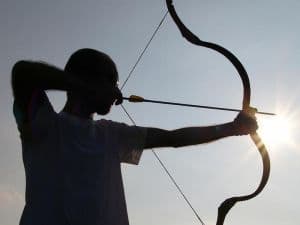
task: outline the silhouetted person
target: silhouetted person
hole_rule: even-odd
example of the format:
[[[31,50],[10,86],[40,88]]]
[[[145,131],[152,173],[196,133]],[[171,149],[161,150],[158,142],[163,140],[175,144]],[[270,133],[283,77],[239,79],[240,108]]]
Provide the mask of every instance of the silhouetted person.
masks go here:
[[[138,164],[142,151],[154,147],[178,147],[205,143],[229,136],[247,134],[257,130],[256,120],[240,113],[233,122],[207,127],[189,127],[169,131],[164,129],[133,126],[129,126],[125,124],[103,119],[97,121],[93,120],[93,114],[106,115],[114,103],[122,104],[122,95],[117,85],[118,79],[118,73],[115,65],[109,56],[96,50],[88,49],[80,49],[72,55],[66,65],[64,71],[44,63],[28,61],[20,61],[15,64],[12,71],[12,85],[14,96],[14,113],[20,133],[26,180],[26,204],[20,221],[20,225],[128,225],[128,218],[122,181],[120,163],[124,162],[134,164]],[[50,89],[67,91],[67,100],[63,110],[59,113],[55,112],[45,92]]]

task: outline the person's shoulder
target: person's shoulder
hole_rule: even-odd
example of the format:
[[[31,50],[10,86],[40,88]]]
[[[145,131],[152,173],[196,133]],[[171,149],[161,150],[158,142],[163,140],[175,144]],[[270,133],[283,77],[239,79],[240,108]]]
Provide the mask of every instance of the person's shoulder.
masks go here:
[[[32,103],[28,106],[28,110],[24,112],[16,100],[14,100],[13,107],[13,112],[17,125],[19,131],[21,136],[20,136],[22,140],[31,140],[35,139],[36,140],[41,139],[46,136],[55,125],[56,123],[57,114],[53,108],[52,104],[50,102],[46,96],[46,100],[36,100],[43,97],[39,96],[36,96],[32,98]]]
[[[143,134],[143,135],[147,133],[147,127],[143,127],[134,125],[130,125],[124,122],[115,121],[111,120],[103,119],[101,119],[96,121],[97,127],[98,127],[103,130],[103,129],[110,133],[117,135],[117,134],[122,136],[126,137],[129,135],[133,136],[137,136],[141,134]]]
[[[112,125],[117,126],[124,126],[124,125],[126,126],[127,124],[123,122],[120,122],[108,119],[101,118],[101,119],[95,121],[97,124],[102,125],[109,125],[114,126]]]
[[[17,123],[31,122],[35,119],[38,114],[42,114],[39,112],[44,112],[43,115],[51,115],[55,113],[54,109],[45,92],[46,91],[40,90],[35,90],[31,95],[29,101],[25,107],[23,102],[19,99],[15,98],[13,102],[13,113],[17,120]]]
[[[114,132],[121,133],[128,130],[134,126],[131,126],[123,122],[113,121],[115,120],[104,119],[100,119],[95,121],[96,123],[96,127],[97,127],[101,129],[105,129],[105,130]]]

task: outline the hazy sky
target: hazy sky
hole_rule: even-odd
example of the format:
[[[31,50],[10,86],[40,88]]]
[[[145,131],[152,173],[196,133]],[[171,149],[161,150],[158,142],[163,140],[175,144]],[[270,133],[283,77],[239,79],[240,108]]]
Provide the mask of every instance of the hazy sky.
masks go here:
[[[272,166],[270,180],[262,194],[253,200],[237,204],[229,214],[225,224],[234,225],[270,224],[275,225],[296,225],[300,223],[299,205],[300,183],[299,116],[300,34],[299,30],[300,14],[300,0],[255,0],[251,1],[237,0],[220,1],[214,0],[176,0],[175,5],[182,20],[197,34],[203,39],[221,44],[238,56],[248,71],[252,86],[252,105],[262,110],[286,114],[293,124],[292,137],[293,142],[284,143],[279,146],[269,146]],[[87,0],[83,1],[75,0],[29,0],[25,1],[2,0],[0,7],[0,68],[1,72],[0,93],[1,110],[0,115],[0,220],[1,225],[13,225],[18,223],[24,204],[24,193],[25,181],[21,153],[21,146],[12,112],[12,97],[10,83],[10,69],[16,61],[22,59],[42,60],[62,68],[72,52],[83,47],[96,48],[109,54],[116,62],[122,83],[166,10],[165,2],[161,0]],[[179,33],[172,20],[168,17],[124,90],[124,95],[137,94],[150,98],[225,107],[240,107],[242,96],[241,82],[232,65],[222,56],[208,49],[196,47],[186,42]],[[261,175],[262,167],[259,155],[249,137],[232,137],[211,144],[179,149],[164,149],[158,152],[206,224],[215,224],[218,205],[226,198],[236,194],[246,194],[257,187]],[[131,225],[188,225],[199,224],[192,213],[168,179],[150,152],[144,152],[139,166],[123,166],[124,183]],[[159,127],[169,129],[185,126],[207,125],[231,121],[235,117],[236,113],[188,109],[147,104],[135,104],[123,103],[138,125]],[[131,124],[120,107],[115,107],[107,118]],[[49,94],[56,111],[60,110],[65,99],[63,93],[53,92]],[[259,116],[260,121],[267,117]]]

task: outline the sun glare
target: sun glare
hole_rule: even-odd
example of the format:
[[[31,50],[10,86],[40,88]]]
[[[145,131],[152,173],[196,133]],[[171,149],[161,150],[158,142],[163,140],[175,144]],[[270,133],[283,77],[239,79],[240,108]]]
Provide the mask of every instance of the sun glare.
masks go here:
[[[258,122],[259,126],[258,132],[262,138],[266,146],[271,148],[276,149],[284,145],[288,144],[292,142],[292,125],[290,120],[286,117],[282,116],[266,117],[265,116],[262,118],[258,118]]]

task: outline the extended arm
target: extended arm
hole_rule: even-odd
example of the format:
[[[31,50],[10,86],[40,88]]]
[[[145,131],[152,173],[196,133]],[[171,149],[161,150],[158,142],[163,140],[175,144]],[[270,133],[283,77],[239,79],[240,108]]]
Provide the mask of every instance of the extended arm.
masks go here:
[[[189,127],[172,130],[171,131],[155,128],[148,128],[145,146],[145,149],[157,147],[181,147],[185,146],[201,144],[206,143],[230,136],[243,135],[249,134],[255,132],[258,127],[255,116],[254,115],[250,115],[244,112],[240,112],[233,122],[231,122],[213,126],[195,127]]]
[[[194,145],[206,143],[220,139],[229,136],[235,135],[234,131],[235,131],[233,122],[219,125],[203,127],[189,127],[172,130],[171,131],[155,128],[147,128],[147,134],[145,147],[146,149],[150,148],[161,147],[181,147],[190,145]]]

